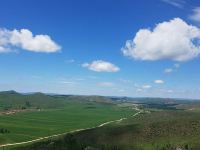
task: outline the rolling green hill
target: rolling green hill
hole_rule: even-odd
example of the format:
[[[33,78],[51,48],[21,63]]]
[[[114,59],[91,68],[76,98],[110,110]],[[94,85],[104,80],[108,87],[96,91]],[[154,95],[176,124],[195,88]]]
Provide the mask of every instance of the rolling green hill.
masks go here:
[[[55,108],[62,107],[64,103],[64,98],[62,97],[55,98],[51,96],[43,94],[44,93],[38,93],[28,94],[24,95],[16,92],[14,91],[8,91],[4,92],[0,92],[0,110],[4,110],[15,109],[21,109],[22,107],[27,108]]]
[[[115,102],[110,99],[111,98],[100,96],[84,96],[64,95],[56,95],[40,93],[41,92],[36,93],[24,94],[18,93],[14,91],[3,91],[5,92],[0,92],[0,111],[12,109],[21,109],[22,107],[25,108],[40,108],[44,109],[49,108],[53,109],[56,108],[62,108],[66,106],[70,101],[77,102],[81,103],[81,102],[85,103],[86,102],[93,102],[105,104],[111,104],[111,105]]]

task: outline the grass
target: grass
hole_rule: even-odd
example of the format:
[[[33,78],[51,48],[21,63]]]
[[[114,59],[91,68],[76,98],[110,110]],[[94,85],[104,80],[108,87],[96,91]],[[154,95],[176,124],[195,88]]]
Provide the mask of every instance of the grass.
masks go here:
[[[82,128],[86,128],[96,126],[107,121],[113,120],[132,115],[134,112],[133,110],[126,108],[118,107],[115,105],[110,105],[93,102],[88,103],[86,102],[79,102],[67,101],[64,108],[56,109],[45,109],[41,111],[29,112],[23,112],[12,115],[4,115],[0,116],[0,127],[8,129],[11,132],[7,134],[0,134],[0,144],[19,142],[35,139],[39,137],[47,136],[60,133],[67,132],[73,130]]]

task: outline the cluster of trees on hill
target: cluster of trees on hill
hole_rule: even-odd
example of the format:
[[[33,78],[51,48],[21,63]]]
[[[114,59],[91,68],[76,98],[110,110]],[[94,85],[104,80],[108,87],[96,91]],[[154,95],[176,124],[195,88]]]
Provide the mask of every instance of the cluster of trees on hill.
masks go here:
[[[0,134],[10,133],[10,131],[8,129],[4,128],[0,128]]]
[[[3,109],[5,111],[11,110],[14,109],[23,109],[21,110],[27,109],[32,107],[31,103],[29,101],[25,101],[24,104],[21,104],[13,107],[11,104],[9,105],[4,106]]]
[[[122,146],[118,145],[108,145],[110,144],[102,145],[98,145],[98,144],[94,146],[89,145],[86,143],[77,139],[75,135],[71,134],[68,134],[63,137],[58,139],[53,139],[55,140],[50,139],[45,141],[43,141],[29,145],[24,147],[21,147],[18,149],[15,150],[31,150],[35,149],[50,150],[72,150],[122,150],[126,149]],[[159,145],[155,146],[155,150],[197,150],[192,148],[189,149],[189,145],[186,145],[178,147],[169,143],[165,145]],[[128,149],[135,150],[146,150],[142,147],[138,147],[130,146],[132,147]]]
[[[44,141],[39,142],[34,144],[23,147],[16,148],[16,150],[31,150],[35,149],[50,150],[69,150],[121,150],[118,146],[106,145],[104,145],[100,146],[100,149],[92,146],[87,145],[87,144],[80,141],[75,138],[73,134],[68,134],[63,137],[63,138],[55,140],[51,140],[51,139]]]

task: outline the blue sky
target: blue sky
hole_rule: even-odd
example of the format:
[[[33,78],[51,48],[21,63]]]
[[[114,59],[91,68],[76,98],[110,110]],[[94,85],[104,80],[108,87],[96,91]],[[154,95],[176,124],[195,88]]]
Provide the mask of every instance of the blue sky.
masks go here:
[[[21,0],[17,1],[9,0],[1,0],[0,9],[0,90],[15,90],[21,92],[33,92],[38,91],[52,93],[72,94],[101,95],[144,97],[148,96],[155,97],[167,97],[200,98],[200,47],[200,3],[196,0],[122,0],[115,1],[111,0],[37,0]]]

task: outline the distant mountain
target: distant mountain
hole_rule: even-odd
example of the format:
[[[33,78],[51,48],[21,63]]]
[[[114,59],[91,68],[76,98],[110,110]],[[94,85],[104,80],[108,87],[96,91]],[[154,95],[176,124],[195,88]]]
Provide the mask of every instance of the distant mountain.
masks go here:
[[[8,90],[10,91],[0,91],[0,94],[19,94],[19,93],[13,90]]]

